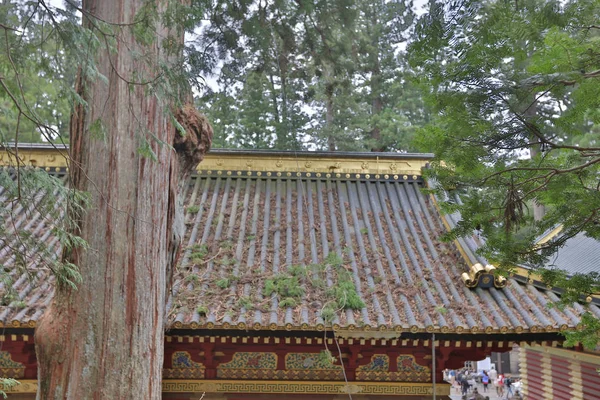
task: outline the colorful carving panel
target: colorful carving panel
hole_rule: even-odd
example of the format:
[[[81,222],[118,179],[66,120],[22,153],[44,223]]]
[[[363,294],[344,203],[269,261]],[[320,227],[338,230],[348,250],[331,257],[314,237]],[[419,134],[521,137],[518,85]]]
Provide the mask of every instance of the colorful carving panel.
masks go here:
[[[356,376],[357,380],[366,381],[390,381],[394,380],[396,373],[389,372],[389,356],[382,354],[376,354],[371,357],[371,360],[368,364],[358,367],[356,371]]]
[[[189,353],[184,351],[178,351],[173,353],[172,358],[172,368],[163,368],[163,378],[188,379],[192,379],[194,378],[201,379],[205,377],[205,367],[200,363],[193,361]]]
[[[397,359],[398,371],[403,377],[402,381],[424,382],[428,382],[431,378],[431,370],[427,367],[417,364],[414,356],[410,355],[400,355]]]
[[[281,374],[276,371],[277,363],[277,355],[274,353],[258,352],[239,352],[234,354],[230,362],[218,366],[217,371],[217,377],[225,379],[270,379],[279,378]]]
[[[343,371],[341,366],[332,363],[328,358],[323,356],[322,353],[288,353],[285,358],[286,375],[286,379],[314,380],[343,380]]]
[[[358,367],[356,371],[356,379],[360,381],[374,381],[397,382],[429,382],[431,377],[429,368],[420,365],[415,362],[414,356],[410,355],[402,355],[397,358],[398,372],[390,372],[389,357],[384,354],[376,354],[371,357],[371,360],[368,364]]]
[[[21,363],[13,361],[11,356],[9,352],[4,351],[0,351],[0,372],[2,377],[7,378],[23,378],[25,370],[25,366]]]
[[[371,357],[371,362],[368,364],[357,368],[357,371],[374,372],[389,372],[389,357],[386,355],[378,354]]]

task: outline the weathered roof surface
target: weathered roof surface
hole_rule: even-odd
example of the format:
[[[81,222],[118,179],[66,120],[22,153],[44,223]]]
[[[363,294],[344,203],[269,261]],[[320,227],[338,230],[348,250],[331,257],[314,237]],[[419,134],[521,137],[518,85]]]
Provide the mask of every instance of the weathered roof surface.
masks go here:
[[[170,305],[170,321],[174,329],[199,329],[210,328],[321,330],[330,325],[341,331],[434,332],[530,332],[555,331],[576,325],[584,308],[578,305],[560,310],[546,306],[559,298],[554,293],[511,279],[505,289],[467,289],[460,276],[469,267],[455,245],[439,240],[445,229],[432,198],[422,192],[423,183],[419,176],[317,173],[290,171],[245,170],[202,171],[191,179],[185,198],[187,232],[185,251],[176,275]],[[25,275],[16,277],[14,287],[20,299],[0,307],[0,323],[6,326],[34,326],[52,296],[51,280],[45,268],[39,268],[39,284],[31,284]],[[49,234],[48,221],[33,212],[17,212],[14,222],[32,231],[58,252],[57,242]],[[17,238],[9,237],[0,242],[0,263],[16,275],[14,251],[18,247]],[[598,307],[591,304],[591,311],[600,316]]]
[[[548,265],[567,271],[571,275],[579,273],[584,274],[592,272],[600,273],[600,241],[589,237],[583,233],[579,233],[565,242],[565,245],[558,249],[555,255],[549,258]]]
[[[352,283],[365,306],[356,310],[338,309],[332,322],[335,328],[348,330],[475,331],[499,332],[555,330],[575,325],[583,308],[577,305],[562,312],[546,306],[557,299],[555,294],[512,280],[505,289],[467,289],[459,277],[468,267],[455,245],[439,240],[444,231],[440,216],[430,197],[422,194],[422,180],[310,177],[285,174],[281,177],[233,176],[196,178],[185,205],[198,213],[188,214],[188,252],[183,260],[178,278],[172,316],[175,328],[230,327],[265,329],[311,329],[328,325],[323,313],[340,278],[334,264],[328,261],[329,254],[333,252],[350,274]],[[306,294],[287,306],[281,304],[286,296],[264,290],[268,282],[290,276],[297,274]],[[297,272],[297,266],[307,266],[306,275]],[[201,256],[192,260],[194,251]],[[596,306],[591,308],[600,315]]]

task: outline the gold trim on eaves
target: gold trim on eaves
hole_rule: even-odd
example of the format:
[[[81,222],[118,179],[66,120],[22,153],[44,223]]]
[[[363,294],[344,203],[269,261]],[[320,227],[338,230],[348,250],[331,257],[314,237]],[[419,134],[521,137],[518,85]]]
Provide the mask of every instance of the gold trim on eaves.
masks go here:
[[[420,395],[433,395],[433,388],[431,383],[404,383],[382,382],[361,382],[351,383],[327,381],[251,381],[229,380],[180,380],[171,379],[162,381],[163,393],[233,393],[310,394],[318,395],[325,394],[348,394],[411,396]],[[37,380],[21,380],[19,385],[5,391],[9,393],[36,393],[38,385]],[[450,385],[437,383],[436,388],[436,395],[450,395]]]
[[[244,172],[289,172],[330,174],[334,177],[340,177],[344,174],[358,174],[378,179],[388,179],[392,177],[405,180],[409,178],[415,179],[422,175],[422,168],[427,166],[431,158],[426,155],[404,155],[400,154],[396,157],[391,153],[381,157],[375,154],[361,153],[351,157],[346,153],[339,154],[331,153],[315,153],[307,152],[270,154],[266,152],[235,152],[219,151],[212,153],[208,153],[196,169],[200,172],[237,171]],[[38,167],[50,171],[56,169],[65,169],[68,165],[68,154],[66,149],[54,149],[50,147],[36,147],[34,148],[20,148],[18,153],[22,165]],[[0,166],[15,166],[14,156],[10,155],[4,151],[0,151]]]
[[[424,328],[415,326],[410,327],[394,326],[364,326],[359,329],[353,326],[345,327],[334,326],[333,330],[337,337],[348,338],[383,339],[392,339],[401,337],[402,333],[410,332],[414,334],[423,333],[460,334],[464,335],[482,333],[484,332],[488,334],[498,333],[502,334],[513,333],[521,334],[528,333],[558,332],[573,331],[579,328],[564,325],[558,326],[549,326],[545,327],[535,326],[528,328],[521,326],[509,328],[505,326],[498,328],[476,326],[470,329],[461,326],[451,327],[428,326]],[[216,325],[211,323],[201,324],[194,322],[186,325],[178,322],[169,328],[175,330],[215,330],[248,331],[248,327],[242,326]],[[303,332],[321,332],[326,329],[322,326],[294,326],[290,324],[284,326],[270,326],[256,325],[252,327],[254,331],[270,332],[274,331]],[[0,328],[37,328],[36,321],[21,321],[15,320],[5,324],[0,321]]]

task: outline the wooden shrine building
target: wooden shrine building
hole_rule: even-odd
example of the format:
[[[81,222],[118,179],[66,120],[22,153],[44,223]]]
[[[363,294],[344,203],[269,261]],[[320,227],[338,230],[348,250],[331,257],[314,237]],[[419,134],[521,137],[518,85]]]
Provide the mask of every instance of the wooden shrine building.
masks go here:
[[[447,244],[439,239],[456,220],[439,214],[435,200],[421,190],[426,184],[420,174],[432,156],[424,154],[342,153],[310,153],[216,150],[208,154],[189,183],[185,199],[187,234],[169,305],[170,327],[165,337],[164,399],[214,399],[278,399],[284,394],[291,399],[347,399],[351,393],[353,400],[382,398],[423,399],[449,399],[450,386],[441,379],[445,368],[460,368],[466,360],[483,359],[488,353],[509,351],[515,344],[560,347],[564,337],[559,332],[575,328],[584,309],[581,305],[560,309],[547,307],[558,299],[559,293],[521,271],[507,279],[496,274],[493,267],[477,263],[470,238]],[[0,306],[0,368],[4,376],[17,377],[22,383],[14,389],[16,399],[34,399],[37,369],[33,338],[36,323],[53,296],[52,279],[45,271],[36,284],[16,275],[13,287],[19,298]],[[45,146],[32,146],[18,151],[25,163],[63,177],[66,170],[64,158]],[[24,209],[14,214],[14,226],[24,226],[51,246],[56,246],[43,219]],[[0,264],[10,269],[15,261],[13,237],[0,238]],[[598,302],[594,297],[588,309],[600,317]]]

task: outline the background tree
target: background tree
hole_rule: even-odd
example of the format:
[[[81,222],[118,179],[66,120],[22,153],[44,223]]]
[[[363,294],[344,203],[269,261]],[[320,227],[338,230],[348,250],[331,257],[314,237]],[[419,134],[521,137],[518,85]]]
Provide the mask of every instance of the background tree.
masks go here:
[[[0,25],[3,29],[0,41],[0,51],[3,56],[0,60],[0,137],[1,142],[14,141],[26,142],[57,141],[60,135],[68,136],[68,122],[71,111],[69,101],[74,83],[75,63],[70,61],[73,50],[63,46],[63,37],[76,19],[71,10],[63,10],[56,24],[49,19],[43,7],[36,2],[22,4],[12,1],[1,1],[0,6]]]
[[[598,49],[600,4],[596,1],[566,1],[521,0],[516,2],[490,1],[430,2],[429,13],[420,19],[418,26],[419,37],[411,47],[411,62],[422,69],[430,92],[429,100],[438,112],[439,118],[422,130],[420,140],[421,149],[434,152],[436,157],[431,173],[439,183],[438,189],[459,192],[463,203],[450,201],[443,204],[446,211],[460,210],[463,219],[449,237],[478,233],[486,239],[480,253],[501,266],[526,265],[535,268],[546,264],[547,258],[569,238],[581,233],[600,240],[600,148],[594,134],[600,121],[600,53]],[[571,295],[563,296],[568,303],[580,297],[600,290],[598,276],[593,274],[569,280],[563,273],[544,272],[549,285],[566,287]],[[558,224],[564,227],[561,235],[542,246],[534,245],[542,233]],[[537,203],[547,209],[542,218],[534,218],[533,208]]]
[[[235,147],[266,146],[279,149],[378,150],[403,151],[412,150],[410,138],[425,109],[419,92],[411,83],[411,72],[404,60],[403,47],[409,35],[413,20],[412,1],[374,2],[354,0],[322,0],[317,2],[305,1],[262,2],[258,1],[214,2],[208,16],[211,22],[204,27],[198,43],[220,66],[213,70],[217,75],[217,87],[205,91],[203,98],[209,105],[208,115],[216,121],[216,142]],[[251,103],[247,101],[250,94],[254,97]],[[260,126],[262,135],[255,131]]]

